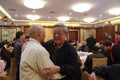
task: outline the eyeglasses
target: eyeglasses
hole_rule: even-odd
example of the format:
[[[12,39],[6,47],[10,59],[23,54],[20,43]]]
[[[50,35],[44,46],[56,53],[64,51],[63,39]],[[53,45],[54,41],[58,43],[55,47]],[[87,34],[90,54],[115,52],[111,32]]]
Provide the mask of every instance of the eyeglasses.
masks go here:
[[[57,35],[61,35],[65,32],[53,32],[54,35],[59,34]]]

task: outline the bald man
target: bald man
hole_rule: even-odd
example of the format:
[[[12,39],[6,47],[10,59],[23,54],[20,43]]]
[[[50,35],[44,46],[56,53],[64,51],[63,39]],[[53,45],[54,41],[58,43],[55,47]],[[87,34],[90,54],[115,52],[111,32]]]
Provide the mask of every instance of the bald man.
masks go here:
[[[51,61],[49,57],[49,53],[47,51],[41,44],[43,41],[44,43],[45,33],[44,28],[42,26],[38,25],[35,25],[31,26],[31,27],[29,31],[30,38],[28,43],[26,45],[23,52],[22,51],[20,66],[20,80],[44,80],[55,79],[53,80],[58,79],[60,79],[64,76],[62,76],[58,73],[57,73],[59,69],[59,67],[54,65],[52,61]],[[55,75],[45,74],[48,73],[47,70],[44,70],[49,67],[53,67],[53,68]]]

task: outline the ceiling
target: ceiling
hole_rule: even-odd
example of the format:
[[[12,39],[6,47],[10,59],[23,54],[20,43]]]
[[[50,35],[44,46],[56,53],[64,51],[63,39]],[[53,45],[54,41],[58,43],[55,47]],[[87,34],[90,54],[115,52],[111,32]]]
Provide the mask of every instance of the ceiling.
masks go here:
[[[57,17],[60,16],[69,16],[70,18],[69,22],[83,22],[83,19],[87,17],[92,17],[96,18],[95,22],[97,22],[101,20],[104,20],[116,17],[118,16],[115,16],[108,14],[108,10],[115,7],[120,7],[120,0],[45,0],[46,3],[44,7],[40,9],[34,10],[37,12],[33,13],[33,11],[32,13],[33,9],[28,8],[23,5],[23,0],[0,0],[0,4],[3,9],[8,13],[13,20],[21,20],[19,21],[25,20],[29,20],[26,17],[26,15],[31,14],[36,14],[41,16],[41,18],[37,21],[57,21]],[[94,6],[88,11],[83,13],[75,12],[71,9],[72,5],[79,3],[83,3],[81,2],[86,2],[91,4]],[[1,16],[5,16],[5,15],[1,10],[0,13]],[[15,16],[16,15],[18,16]]]

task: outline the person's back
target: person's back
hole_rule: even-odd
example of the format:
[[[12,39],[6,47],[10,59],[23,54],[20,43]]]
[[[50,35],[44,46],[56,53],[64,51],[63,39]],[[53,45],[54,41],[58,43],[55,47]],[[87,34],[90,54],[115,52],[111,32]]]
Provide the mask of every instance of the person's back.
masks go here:
[[[20,72],[21,70],[20,75],[20,79],[23,80],[48,80],[45,78],[47,78],[43,72],[43,68],[42,65],[43,65],[45,64],[41,64],[41,66],[40,68],[38,67],[39,68],[35,67],[39,65],[40,67],[39,63],[43,63],[42,62],[42,58],[41,58],[38,56],[42,55],[42,53],[46,53],[41,51],[44,51],[40,49],[45,49],[41,47],[43,46],[41,46],[37,44],[41,44],[36,42],[36,44],[33,39],[30,39],[30,40],[25,47],[26,47],[22,53],[20,67]],[[45,58],[49,55],[45,54],[44,55],[46,55],[46,57],[43,57]],[[40,59],[36,58],[38,57],[39,57]]]
[[[86,39],[88,48],[89,48],[89,51],[92,51],[92,49],[95,45],[96,43],[96,39],[92,36],[94,35],[90,35],[90,37]]]
[[[93,65],[92,61],[93,63],[92,59],[95,58],[104,58],[106,57],[102,54],[97,51],[99,51],[99,47],[95,46],[94,48],[93,46],[93,51],[94,49],[93,54],[88,55],[86,60],[84,64],[85,66],[84,70],[90,73],[91,73],[92,69],[92,63]]]
[[[11,53],[8,52],[4,46],[1,51],[1,58],[6,61],[6,65],[5,70],[9,69],[10,68],[11,60]]]
[[[115,45],[112,47],[112,51],[114,62],[114,64],[116,64],[120,63],[120,45]]]
[[[119,54],[120,50],[120,32],[118,30],[115,34],[115,45],[112,47],[112,51],[114,60],[115,65],[117,63],[120,63],[120,52]]]

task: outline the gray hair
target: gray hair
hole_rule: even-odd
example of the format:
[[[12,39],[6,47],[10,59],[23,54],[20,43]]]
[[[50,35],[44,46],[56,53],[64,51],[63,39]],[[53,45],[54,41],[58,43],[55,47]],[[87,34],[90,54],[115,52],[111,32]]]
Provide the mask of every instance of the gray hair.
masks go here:
[[[68,27],[61,23],[59,23],[53,26],[55,28],[56,27],[60,27],[64,28],[64,33],[69,33]]]
[[[29,35],[31,35],[37,30],[41,28],[44,28],[40,25],[32,25],[29,30]]]

